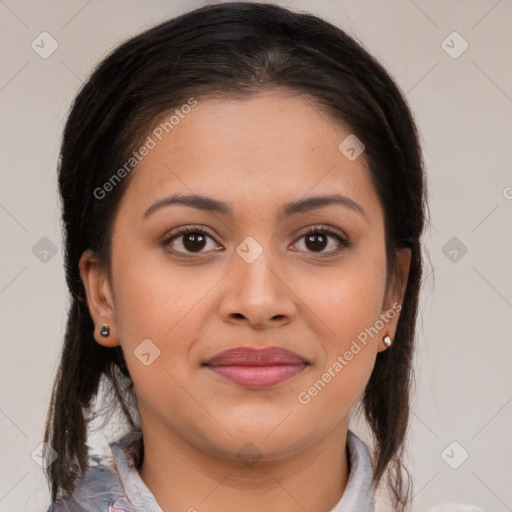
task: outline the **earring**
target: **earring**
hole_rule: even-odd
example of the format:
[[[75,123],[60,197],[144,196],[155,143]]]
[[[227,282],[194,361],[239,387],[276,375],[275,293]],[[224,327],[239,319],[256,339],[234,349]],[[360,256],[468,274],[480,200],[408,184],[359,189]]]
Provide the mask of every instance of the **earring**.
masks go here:
[[[392,341],[389,335],[386,335],[383,339],[384,344],[388,347],[390,347],[392,343]]]
[[[110,329],[108,325],[102,325],[100,332],[101,336],[106,337],[108,337],[110,334]]]

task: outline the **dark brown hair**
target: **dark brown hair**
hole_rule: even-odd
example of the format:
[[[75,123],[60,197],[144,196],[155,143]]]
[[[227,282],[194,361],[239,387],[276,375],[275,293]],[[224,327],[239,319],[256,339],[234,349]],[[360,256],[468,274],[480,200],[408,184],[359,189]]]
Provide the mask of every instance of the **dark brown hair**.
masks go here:
[[[194,98],[216,94],[224,96],[247,96],[263,90],[284,87],[304,94],[330,113],[332,118],[347,124],[366,147],[364,156],[385,215],[388,276],[397,271],[396,249],[408,246],[413,255],[400,318],[392,349],[378,353],[374,369],[360,402],[374,439],[374,484],[378,484],[385,473],[395,510],[404,510],[409,502],[410,480],[401,460],[408,423],[414,336],[422,268],[422,248],[420,241],[427,213],[424,171],[418,132],[405,98],[384,68],[355,40],[340,29],[315,16],[292,11],[275,5],[239,2],[205,6],[161,24],[123,43],[100,63],[74,100],[64,131],[59,164],[59,182],[65,240],[66,277],[71,297],[63,349],[49,409],[45,438],[59,456],[47,469],[53,502],[69,497],[88,466],[87,431],[100,382],[113,392],[109,403],[120,408],[132,428],[136,422],[136,409],[131,401],[133,386],[120,348],[104,348],[93,339],[94,325],[89,312],[77,262],[87,248],[95,252],[109,272],[110,233],[120,201],[135,169],[109,192],[107,201],[93,192],[106,183],[147,136],[156,119]]]

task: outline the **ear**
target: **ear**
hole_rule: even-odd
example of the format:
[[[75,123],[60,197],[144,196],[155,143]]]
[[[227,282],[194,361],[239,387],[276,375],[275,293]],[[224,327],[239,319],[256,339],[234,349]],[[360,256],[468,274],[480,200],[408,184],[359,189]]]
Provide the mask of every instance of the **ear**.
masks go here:
[[[88,306],[91,316],[95,325],[94,332],[94,338],[100,344],[106,347],[113,347],[119,344],[119,339],[116,326],[115,314],[112,290],[106,272],[100,264],[98,258],[89,248],[82,255],[79,262],[80,275],[85,288]],[[110,329],[109,337],[105,337],[100,334],[101,328],[105,323]]]
[[[381,338],[378,345],[378,352],[382,351],[389,348],[382,340],[387,334],[392,340],[394,340],[401,309],[409,275],[411,259],[411,252],[410,248],[401,248],[396,251],[397,266],[390,279],[380,318],[386,323],[381,331]]]

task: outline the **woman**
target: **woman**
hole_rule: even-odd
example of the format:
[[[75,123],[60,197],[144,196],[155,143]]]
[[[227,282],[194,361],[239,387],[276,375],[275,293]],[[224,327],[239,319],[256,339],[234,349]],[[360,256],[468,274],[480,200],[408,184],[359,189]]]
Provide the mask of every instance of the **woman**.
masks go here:
[[[416,127],[407,104],[389,75],[362,47],[341,30],[316,17],[265,4],[229,3],[203,7],[153,28],[122,44],[98,66],[75,100],[63,136],[59,174],[65,232],[67,280],[72,297],[61,364],[55,384],[45,439],[59,455],[48,467],[54,510],[142,511],[293,510],[326,511],[373,510],[377,485],[387,484],[394,510],[404,510],[411,502],[411,487],[401,460],[408,419],[414,333],[422,266],[420,237],[425,223],[425,178]],[[87,427],[102,399],[100,384],[122,412],[130,431],[112,445],[113,461],[93,466],[88,459]],[[362,410],[372,434],[375,446],[367,447],[349,428],[349,417]]]

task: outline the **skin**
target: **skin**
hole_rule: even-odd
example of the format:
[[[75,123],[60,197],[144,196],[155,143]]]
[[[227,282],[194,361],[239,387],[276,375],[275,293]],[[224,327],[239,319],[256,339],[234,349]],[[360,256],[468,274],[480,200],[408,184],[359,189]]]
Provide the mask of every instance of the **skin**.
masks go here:
[[[84,252],[79,265],[95,327],[95,341],[107,347],[121,345],[136,389],[146,454],[139,474],[164,510],[237,511],[329,511],[341,499],[348,477],[346,442],[349,413],[369,380],[378,351],[388,349],[382,340],[386,334],[394,339],[399,314],[389,321],[306,406],[298,402],[298,394],[308,390],[364,330],[402,299],[410,263],[410,250],[398,250],[400,272],[386,285],[384,216],[363,155],[350,162],[337,148],[351,131],[324,113],[316,103],[296,93],[282,89],[269,91],[241,99],[200,98],[197,106],[136,166],[112,227],[111,278],[90,251]],[[311,364],[294,378],[267,389],[249,389],[226,381],[201,364],[216,354],[239,345],[253,347],[280,346],[300,354]],[[182,205],[167,205],[144,218],[144,212],[156,201],[176,193],[205,195],[229,203],[233,216],[203,211]],[[278,220],[277,212],[285,202],[334,193],[346,196],[364,208],[364,216],[353,209],[333,204]],[[207,227],[214,235],[194,252],[187,251],[183,234],[163,248],[161,242],[177,226]],[[333,256],[341,242],[330,234],[325,245],[307,244],[306,228],[318,225],[331,228],[351,243]],[[249,264],[235,250],[248,235],[255,239],[264,252]],[[147,367],[133,353],[144,339],[151,339],[161,354]],[[260,458],[253,466],[243,463],[236,454],[249,442]],[[102,324],[109,324],[112,333],[105,339],[98,334]]]

